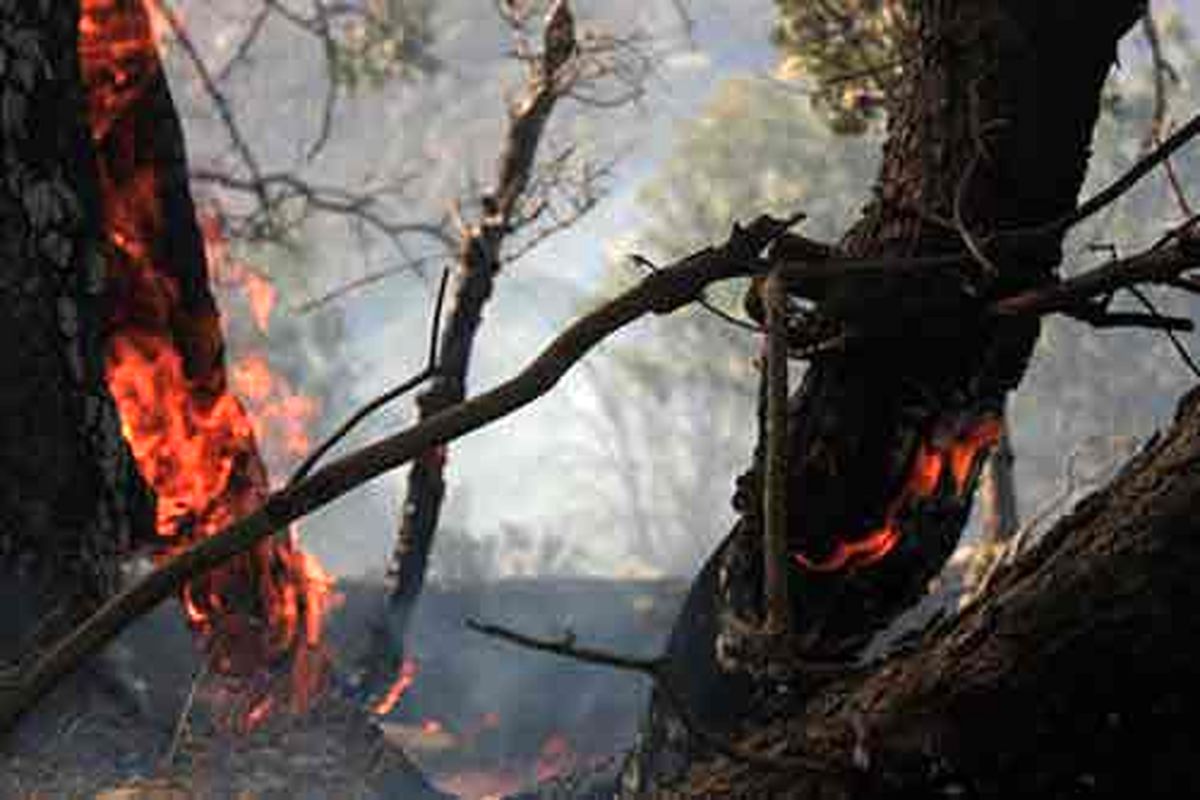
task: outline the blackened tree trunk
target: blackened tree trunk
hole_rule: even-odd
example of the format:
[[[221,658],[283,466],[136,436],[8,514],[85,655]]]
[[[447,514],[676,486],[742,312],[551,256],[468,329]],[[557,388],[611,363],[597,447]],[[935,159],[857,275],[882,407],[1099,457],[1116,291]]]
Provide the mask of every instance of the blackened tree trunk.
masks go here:
[[[801,752],[829,767],[829,774],[798,770],[769,771],[720,758],[694,764],[683,786],[650,797],[795,798],[957,797],[962,798],[1167,798],[1195,796],[1200,787],[1193,721],[1200,707],[1195,677],[1200,671],[1200,650],[1190,645],[1200,633],[1194,609],[1200,597],[1195,575],[1200,566],[1200,470],[1200,390],[1193,390],[1180,404],[1173,427],[1127,464],[1111,485],[1089,496],[1047,533],[1029,553],[997,573],[982,596],[957,617],[926,632],[919,645],[866,674],[828,684],[812,697],[775,704],[770,722],[757,729],[756,748],[782,759]]]
[[[891,110],[889,135],[874,199],[837,249],[855,257],[897,259],[985,249],[973,270],[842,281],[818,297],[821,322],[846,335],[846,347],[815,360],[791,403],[789,500],[790,592],[795,629],[787,645],[807,659],[852,659],[875,632],[919,596],[950,555],[965,524],[976,479],[994,439],[975,433],[1002,416],[1006,394],[1019,383],[1039,333],[1037,320],[989,317],[981,312],[991,298],[1051,281],[1061,258],[1062,228],[1050,224],[1073,211],[1083,179],[1103,84],[1115,57],[1117,41],[1145,9],[1139,0],[1038,2],[1034,0],[923,0],[911,3],[914,23],[905,58],[905,80]],[[772,694],[742,642],[761,619],[760,481],[757,467],[742,479],[736,501],[740,522],[697,578],[667,649],[674,685],[699,722],[713,731],[734,731],[771,705]],[[626,792],[670,784],[704,751],[669,705],[656,693],[641,744],[625,771]],[[982,442],[956,483],[943,474],[918,492],[911,488],[922,459],[975,438]],[[1040,235],[1008,237],[1004,247],[979,245],[997,232],[1040,227]],[[794,696],[807,698],[820,689],[801,680],[788,687]],[[801,250],[784,244],[774,257],[794,261]],[[887,548],[866,547],[891,538]]]
[[[10,659],[63,633],[87,610],[114,588],[118,578],[118,555],[153,533],[153,507],[122,436],[117,412],[105,386],[102,329],[105,282],[101,250],[100,203],[77,54],[78,3],[0,1],[0,249],[0,337],[6,349],[0,364],[0,581],[7,611],[0,618],[0,657]]]

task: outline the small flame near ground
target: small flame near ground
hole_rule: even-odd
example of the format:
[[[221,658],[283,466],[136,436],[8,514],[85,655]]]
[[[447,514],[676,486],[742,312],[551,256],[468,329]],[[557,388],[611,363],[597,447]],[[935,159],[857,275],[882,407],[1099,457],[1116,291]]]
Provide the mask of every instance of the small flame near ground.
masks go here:
[[[943,484],[944,476],[953,482],[953,489],[960,498],[973,488],[967,485],[973,468],[979,457],[998,444],[1002,433],[1002,422],[998,417],[988,415],[962,430],[946,435],[928,438],[920,443],[904,486],[888,507],[883,523],[865,536],[854,540],[842,540],[827,558],[817,562],[800,553],[793,554],[797,563],[806,570],[823,573],[860,568],[876,563],[893,551],[901,539],[900,516],[918,500],[934,496]]]
[[[252,355],[225,371],[217,310],[189,300],[166,253],[173,232],[166,227],[163,180],[153,137],[161,122],[146,101],[162,76],[158,52],[165,26],[156,0],[82,0],[79,30],[80,64],[88,96],[88,118],[96,152],[107,246],[108,331],[107,380],[138,467],[157,497],[156,529],[163,542],[157,557],[164,559],[255,510],[268,495],[268,478],[256,442],[278,439],[286,452],[299,455],[309,447],[304,428],[317,409],[272,372],[264,354]],[[217,674],[234,679],[232,724],[245,730],[260,723],[281,704],[303,711],[324,682],[327,660],[321,641],[321,621],[334,600],[332,579],[312,556],[298,548],[294,531],[262,542],[252,551],[189,583],[179,597],[190,626],[201,635]],[[202,222],[207,263],[217,281],[243,287],[257,324],[264,333],[275,301],[274,289],[262,275],[231,258],[214,216]]]
[[[372,712],[380,716],[389,714],[403,696],[411,687],[415,681],[419,670],[417,661],[409,658],[404,659],[395,679],[381,699],[372,706]]]
[[[488,754],[490,748],[505,734],[499,714],[487,713],[474,722],[455,729],[438,719],[426,718],[415,724],[385,723],[381,726],[386,738],[422,763],[422,767],[440,789],[464,800],[494,800],[515,794],[533,785],[569,774],[581,767],[602,762],[603,758],[588,758],[580,755],[565,734],[556,731],[545,737],[537,751],[524,756]]]

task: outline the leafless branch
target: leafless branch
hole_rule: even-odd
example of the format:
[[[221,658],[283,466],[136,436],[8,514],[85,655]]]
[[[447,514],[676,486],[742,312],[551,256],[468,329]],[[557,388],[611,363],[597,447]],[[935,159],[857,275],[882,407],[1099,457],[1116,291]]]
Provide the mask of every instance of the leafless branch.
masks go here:
[[[668,660],[661,658],[637,658],[604,650],[576,645],[574,636],[570,634],[555,640],[535,637],[501,626],[468,619],[464,623],[470,630],[528,649],[551,654],[577,661],[645,675],[653,681],[660,695],[677,714],[683,725],[696,740],[729,759],[763,769],[780,772],[812,772],[853,780],[855,774],[849,768],[840,768],[826,761],[795,755],[770,755],[748,749],[725,736],[711,731],[696,717],[672,681]]]
[[[762,333],[762,329],[752,322],[734,316],[712,303],[703,292],[696,302],[705,311],[723,322],[755,334]],[[649,273],[657,272],[659,268],[653,261],[639,254],[630,254],[628,257],[630,261],[644,268]]]
[[[386,280],[397,275],[406,273],[419,275],[426,264],[435,261],[445,261],[445,256],[441,254],[435,256],[409,257],[405,254],[399,261],[368,273],[331,289],[294,306],[292,310],[299,314],[307,314],[327,306],[356,291]]]
[[[443,307],[449,276],[449,270],[443,270],[436,297],[430,324],[430,331],[426,362],[424,368],[399,384],[377,396],[358,409],[327,438],[311,452],[295,470],[289,480],[289,485],[304,479],[328,452],[364,420],[377,410],[411,391],[437,374],[437,353]]]
[[[778,221],[764,216],[745,229],[737,228],[725,244],[698,252],[657,273],[567,327],[518,375],[488,392],[447,409],[421,423],[352,452],[271,495],[259,509],[212,536],[180,552],[139,581],[109,599],[69,635],[34,656],[20,668],[17,679],[0,685],[0,731],[8,730],[32,706],[84,660],[108,643],[128,624],[174,594],[194,576],[214,568],[251,548],[258,542],[379,475],[407,463],[434,446],[453,440],[518,410],[550,391],[574,365],[608,336],[649,313],[667,314],[695,300],[709,283],[749,274],[755,255],[787,229]]]
[[[1191,354],[1175,334],[1176,330],[1194,330],[1194,326],[1184,327],[1183,328],[1167,324],[1173,321],[1177,322],[1178,318],[1165,317],[1159,311],[1148,295],[1137,286],[1130,286],[1126,289],[1146,308],[1150,316],[1162,323],[1162,329],[1178,355],[1195,377],[1200,378],[1200,368]],[[1192,320],[1183,320],[1189,324]]]
[[[1165,56],[1157,23],[1150,5],[1148,4],[1142,21],[1143,32],[1150,50],[1153,86],[1153,108],[1150,127],[1144,145],[1146,149],[1159,144],[1168,126],[1168,116],[1169,104],[1167,82],[1177,83],[1179,79],[1178,73]],[[1179,207],[1185,216],[1191,217],[1194,212],[1171,161],[1167,159],[1162,164],[1169,185]]]
[[[452,252],[458,243],[442,223],[400,221],[385,214],[381,208],[383,195],[398,191],[393,188],[374,188],[364,192],[352,192],[345,189],[312,184],[292,173],[270,173],[247,179],[207,169],[196,169],[190,175],[196,183],[213,185],[233,192],[249,194],[258,199],[258,208],[243,219],[238,232],[251,237],[275,235],[300,223],[312,212],[357,221],[384,237],[407,259],[407,253],[399,244],[405,237],[416,236],[429,240],[447,253]],[[282,218],[281,209],[296,203],[303,204],[302,212],[290,222]]]
[[[1065,231],[1100,211],[1121,197],[1148,173],[1167,160],[1176,152],[1200,133],[1200,114],[1196,114],[1187,124],[1174,132],[1115,181],[1059,220],[1024,231],[1015,231],[1006,235],[1020,237],[1027,236],[1050,235],[1057,231]]]
[[[1121,289],[1144,284],[1172,285],[1183,272],[1200,267],[1200,231],[1189,225],[1147,250],[1129,257],[1114,259],[1101,266],[1047,287],[1030,290],[998,301],[991,306],[991,313],[1001,316],[1023,314],[1078,313],[1094,298],[1111,296]]]
[[[262,172],[258,161],[243,133],[229,102],[176,12],[161,0],[149,0],[167,23],[174,37],[187,57],[224,127],[233,148],[246,172],[250,174],[250,180],[261,206],[265,208],[269,206],[262,182]]]

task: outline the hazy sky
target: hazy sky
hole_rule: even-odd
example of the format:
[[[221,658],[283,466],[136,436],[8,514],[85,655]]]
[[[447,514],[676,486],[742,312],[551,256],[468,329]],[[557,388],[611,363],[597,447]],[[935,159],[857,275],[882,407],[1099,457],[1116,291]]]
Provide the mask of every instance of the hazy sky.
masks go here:
[[[768,40],[771,17],[769,0],[736,3],[709,2],[693,4],[695,47],[668,35],[660,46],[666,54],[642,104],[620,115],[620,161],[604,201],[578,225],[550,240],[506,269],[487,312],[473,368],[471,388],[476,393],[515,373],[579,308],[580,297],[592,290],[603,269],[610,243],[637,230],[637,188],[669,152],[677,122],[692,117],[717,81],[738,71],[769,70],[773,56]],[[585,434],[574,416],[592,404],[586,380],[576,373],[536,405],[454,444],[449,467],[450,488],[444,518],[484,537],[508,523],[537,532],[562,524],[562,509],[595,479],[583,473],[568,440]],[[479,12],[467,10],[439,51],[456,74],[408,87],[403,109],[391,112],[390,117],[434,116],[434,136],[463,134],[465,150],[479,154],[481,178],[489,175],[495,151],[493,135],[502,101],[497,88],[496,32],[491,2],[475,2]],[[358,377],[336,417],[412,371],[422,358],[430,286],[400,277],[355,294],[343,303],[351,333],[345,344],[345,357],[354,360]],[[341,500],[305,524],[306,539],[325,562],[340,573],[379,568],[389,551],[404,477],[403,470]],[[633,23],[651,30],[675,27],[668,2],[660,7],[623,1],[590,3],[615,31]],[[624,567],[623,531],[578,531],[607,556],[593,567],[617,571]],[[563,118],[549,139],[558,142],[576,124],[605,144],[605,117],[564,108]],[[429,157],[429,133],[421,141],[420,167],[442,176],[436,186],[449,194],[456,176],[443,157]],[[399,427],[411,419],[411,404],[401,404],[364,429],[363,438]],[[353,126],[358,136],[389,129],[365,123]],[[723,532],[726,523],[715,521],[709,540]],[[370,118],[379,109],[367,108],[360,112]]]

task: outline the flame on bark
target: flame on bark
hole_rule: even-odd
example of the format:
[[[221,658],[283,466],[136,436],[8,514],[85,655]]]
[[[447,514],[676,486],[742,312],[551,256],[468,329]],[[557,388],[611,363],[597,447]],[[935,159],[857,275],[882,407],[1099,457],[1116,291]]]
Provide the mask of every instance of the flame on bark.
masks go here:
[[[162,167],[147,148],[143,103],[161,77],[154,0],[83,0],[79,30],[80,63],[88,100],[88,117],[95,148],[107,247],[107,279],[109,290],[107,380],[139,469],[157,496],[156,528],[164,543],[158,555],[162,560],[199,539],[211,535],[260,506],[268,492],[267,476],[255,442],[279,435],[290,452],[301,452],[308,446],[302,424],[316,412],[312,401],[295,394],[257,355],[235,365],[227,375],[221,357],[222,337],[216,312],[187,308],[176,271],[161,253],[173,232],[165,228]],[[255,688],[231,721],[243,729],[259,724],[285,697],[295,711],[306,708],[324,679],[326,659],[321,643],[321,621],[332,600],[333,581],[314,558],[297,547],[294,533],[261,542],[253,551],[189,583],[179,597],[189,624],[202,638],[217,673]],[[257,322],[265,329],[275,291],[261,275],[229,258],[218,227],[205,223],[206,252],[216,278],[244,287]]]
[[[865,567],[880,561],[895,549],[902,537],[900,521],[903,514],[921,500],[935,496],[948,478],[952,489],[960,499],[974,487],[968,485],[973,466],[981,455],[1000,441],[1002,422],[994,416],[987,416],[965,430],[949,436],[935,437],[920,443],[905,484],[889,505],[882,524],[861,538],[839,541],[833,552],[823,560],[815,561],[800,553],[794,553],[794,558],[801,567],[812,572],[828,573]]]

